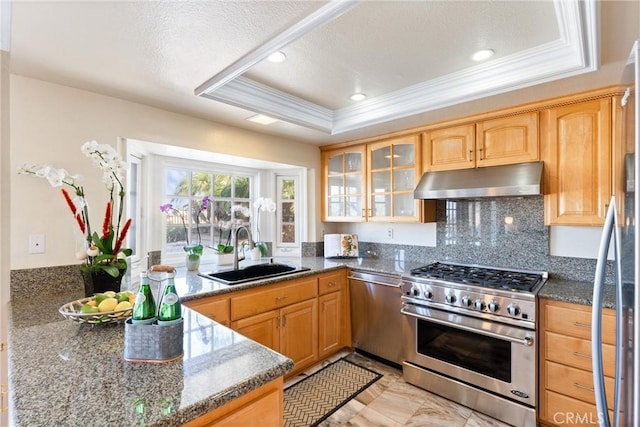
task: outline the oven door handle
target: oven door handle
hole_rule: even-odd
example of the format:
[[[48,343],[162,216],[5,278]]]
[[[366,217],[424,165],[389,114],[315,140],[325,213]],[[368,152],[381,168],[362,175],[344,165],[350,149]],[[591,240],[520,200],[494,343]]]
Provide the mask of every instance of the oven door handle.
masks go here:
[[[526,336],[522,338],[511,337],[504,335],[459,324],[453,324],[449,321],[437,318],[438,317],[432,317],[424,318],[426,317],[407,310],[403,307],[401,311],[402,314],[410,316],[427,321],[440,324],[475,333],[498,339],[504,340],[530,347],[534,345],[534,338],[530,336]]]

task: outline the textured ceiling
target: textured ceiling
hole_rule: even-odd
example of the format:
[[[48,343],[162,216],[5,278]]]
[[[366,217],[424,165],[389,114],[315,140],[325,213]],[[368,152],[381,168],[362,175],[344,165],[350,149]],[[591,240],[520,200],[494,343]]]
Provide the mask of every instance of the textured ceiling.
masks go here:
[[[165,1],[33,2],[17,1],[12,6],[11,72],[110,95],[198,117],[317,144],[336,142],[404,128],[461,114],[468,114],[564,93],[576,87],[586,89],[614,83],[613,77],[638,33],[638,2],[599,2],[601,71],[558,82],[477,101],[439,109],[337,135],[283,122],[264,126],[245,121],[253,111],[194,96],[194,89],[327,3],[310,1]],[[559,35],[556,4],[551,1],[365,1],[331,22],[306,34],[283,48],[289,59],[283,64],[258,63],[243,76],[329,109],[348,108],[352,103],[347,96],[357,89],[375,97],[474,66],[468,58],[475,49],[489,47],[496,51],[495,62],[558,39]]]

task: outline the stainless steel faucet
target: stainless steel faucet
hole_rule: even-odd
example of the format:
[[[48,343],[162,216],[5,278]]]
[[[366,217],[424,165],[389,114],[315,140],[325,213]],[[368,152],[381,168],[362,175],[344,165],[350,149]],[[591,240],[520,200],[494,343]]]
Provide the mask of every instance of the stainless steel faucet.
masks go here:
[[[245,226],[239,226],[234,229],[233,235],[233,241],[234,251],[233,266],[234,270],[239,270],[239,261],[243,260],[245,259],[244,252],[241,258],[239,258],[238,251],[238,241],[239,243],[238,236],[240,231],[244,229],[247,233],[250,246],[252,250],[254,246],[251,230]]]

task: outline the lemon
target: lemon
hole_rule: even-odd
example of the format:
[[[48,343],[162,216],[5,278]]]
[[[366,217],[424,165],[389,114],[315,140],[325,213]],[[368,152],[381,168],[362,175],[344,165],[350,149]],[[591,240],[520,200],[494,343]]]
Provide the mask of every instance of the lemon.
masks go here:
[[[116,292],[114,291],[105,291],[104,294],[111,298],[115,298],[116,296]]]
[[[96,307],[97,305],[97,303],[95,299],[91,299],[93,300],[89,300],[86,304],[87,305]]]
[[[118,302],[116,298],[107,298],[98,304],[98,308],[100,312],[107,312],[114,311],[115,307],[117,306]]]
[[[86,314],[95,313],[99,312],[99,310],[97,306],[87,304],[83,304],[80,309],[80,312]]]
[[[132,304],[127,300],[126,301],[122,301],[117,304],[114,310],[115,311],[130,309],[132,308]]]

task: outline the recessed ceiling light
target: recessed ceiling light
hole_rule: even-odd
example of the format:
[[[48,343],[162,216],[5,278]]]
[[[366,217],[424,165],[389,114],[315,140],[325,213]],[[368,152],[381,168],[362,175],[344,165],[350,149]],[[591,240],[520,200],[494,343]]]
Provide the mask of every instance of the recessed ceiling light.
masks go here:
[[[367,97],[366,94],[362,93],[355,93],[350,96],[351,101],[352,100],[355,101],[359,101],[363,100]]]
[[[274,63],[281,63],[285,61],[286,59],[286,55],[282,52],[280,50],[269,55],[267,58],[268,61]]]
[[[472,55],[471,59],[475,61],[481,61],[485,60],[489,58],[494,55],[494,50],[490,49],[483,49],[485,50],[480,50],[476,52]]]
[[[264,125],[269,125],[278,121],[280,121],[279,120],[272,117],[261,114],[257,114],[246,119],[249,121],[257,123]]]

